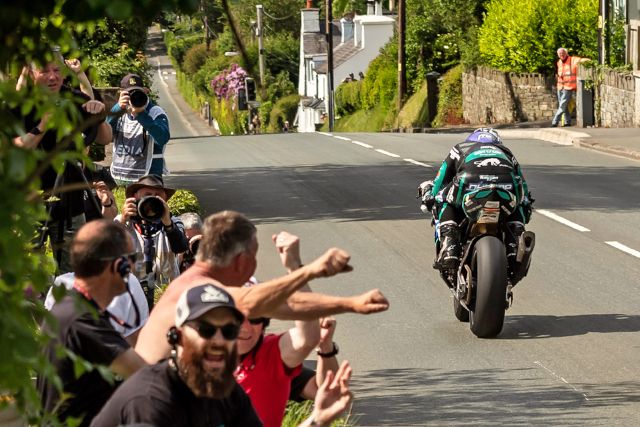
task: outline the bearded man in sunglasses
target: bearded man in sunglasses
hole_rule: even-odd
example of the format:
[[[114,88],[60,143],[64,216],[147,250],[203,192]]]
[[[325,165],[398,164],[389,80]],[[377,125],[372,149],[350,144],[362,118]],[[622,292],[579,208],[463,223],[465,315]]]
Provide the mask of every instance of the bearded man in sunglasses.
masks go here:
[[[92,423],[92,427],[143,425],[175,427],[226,426],[258,427],[263,425],[252,406],[250,399],[236,382],[233,375],[238,359],[237,340],[244,315],[238,310],[231,295],[221,288],[209,283],[189,288],[181,294],[175,310],[175,325],[167,332],[167,340],[172,349],[170,358],[153,365],[143,368],[119,388]],[[328,426],[351,403],[351,393],[348,386],[352,368],[346,362],[320,389],[313,414],[302,426]]]
[[[133,242],[129,233],[122,225],[106,219],[91,221],[80,228],[71,244],[71,263],[75,276],[72,289],[51,307],[51,316],[46,317],[41,327],[43,333],[53,338],[45,349],[45,355],[54,367],[62,385],[62,393],[56,386],[57,382],[44,373],[39,374],[37,384],[43,407],[49,413],[54,412],[63,425],[71,417],[80,419],[80,426],[87,426],[109,398],[117,386],[113,381],[107,382],[96,368],[76,376],[74,360],[67,356],[60,356],[59,346],[96,366],[105,365],[115,374],[125,379],[147,363],[134,351],[120,333],[116,331],[110,323],[110,319],[117,317],[107,309],[113,298],[127,290],[126,278],[129,273],[131,263],[127,257],[133,250]]]

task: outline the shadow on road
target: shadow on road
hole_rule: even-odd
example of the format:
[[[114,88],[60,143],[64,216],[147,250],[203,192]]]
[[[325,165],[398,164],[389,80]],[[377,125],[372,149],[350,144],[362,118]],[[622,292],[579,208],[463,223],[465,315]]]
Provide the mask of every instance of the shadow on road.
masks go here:
[[[352,382],[356,397],[353,411],[358,425],[374,426],[427,425],[564,425],[618,425],[608,411],[615,406],[637,404],[640,400],[640,381],[630,381],[593,386],[588,384],[574,384],[574,389],[562,383],[540,386],[540,370],[534,368],[512,370],[504,369],[447,371],[416,369],[390,369],[370,371],[356,376]],[[598,407],[608,408],[600,417],[596,416]]]
[[[543,315],[518,315],[505,317],[505,326],[498,338],[503,340],[516,339],[537,339],[583,335],[590,333],[603,333],[640,332],[640,316],[636,315],[614,314],[586,314],[584,315],[563,316]]]
[[[203,171],[176,172],[168,178],[172,185],[193,190],[200,198],[205,214],[225,209],[235,209],[248,215],[258,223],[284,221],[328,220],[355,221],[409,219],[422,219],[427,225],[428,217],[420,212],[415,198],[417,184],[435,174],[436,169],[412,168],[399,161],[380,165],[345,165],[327,164],[280,167],[242,167]],[[589,168],[532,166],[526,172],[536,200],[536,207],[547,209],[614,212],[635,211],[640,209],[638,168]]]

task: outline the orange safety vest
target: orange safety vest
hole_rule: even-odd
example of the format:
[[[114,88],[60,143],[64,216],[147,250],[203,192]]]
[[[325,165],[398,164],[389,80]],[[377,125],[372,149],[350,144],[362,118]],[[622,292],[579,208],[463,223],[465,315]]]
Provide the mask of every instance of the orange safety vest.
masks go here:
[[[578,65],[582,59],[581,57],[568,56],[567,60],[563,62],[560,58],[557,63],[557,89],[573,90],[577,90],[577,79]]]

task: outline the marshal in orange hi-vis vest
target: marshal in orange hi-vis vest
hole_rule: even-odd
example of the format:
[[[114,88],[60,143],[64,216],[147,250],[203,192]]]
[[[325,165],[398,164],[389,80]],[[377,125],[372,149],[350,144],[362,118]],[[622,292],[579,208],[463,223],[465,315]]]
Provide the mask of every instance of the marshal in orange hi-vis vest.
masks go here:
[[[557,89],[562,91],[562,89],[575,91],[577,87],[577,80],[578,64],[588,59],[575,56],[568,56],[566,61],[558,60],[557,63]]]

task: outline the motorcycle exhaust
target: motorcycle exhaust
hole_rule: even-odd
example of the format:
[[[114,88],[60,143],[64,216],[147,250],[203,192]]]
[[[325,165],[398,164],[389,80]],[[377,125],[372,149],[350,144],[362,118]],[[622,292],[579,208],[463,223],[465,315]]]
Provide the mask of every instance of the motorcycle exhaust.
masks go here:
[[[519,238],[518,243],[518,247],[516,255],[516,264],[514,278],[514,285],[516,283],[527,275],[531,261],[531,255],[535,245],[535,233],[526,230]]]
[[[535,246],[535,233],[529,231],[525,231],[519,238],[516,259],[517,262],[523,264],[528,264],[528,262],[523,262],[529,260],[531,253]]]

